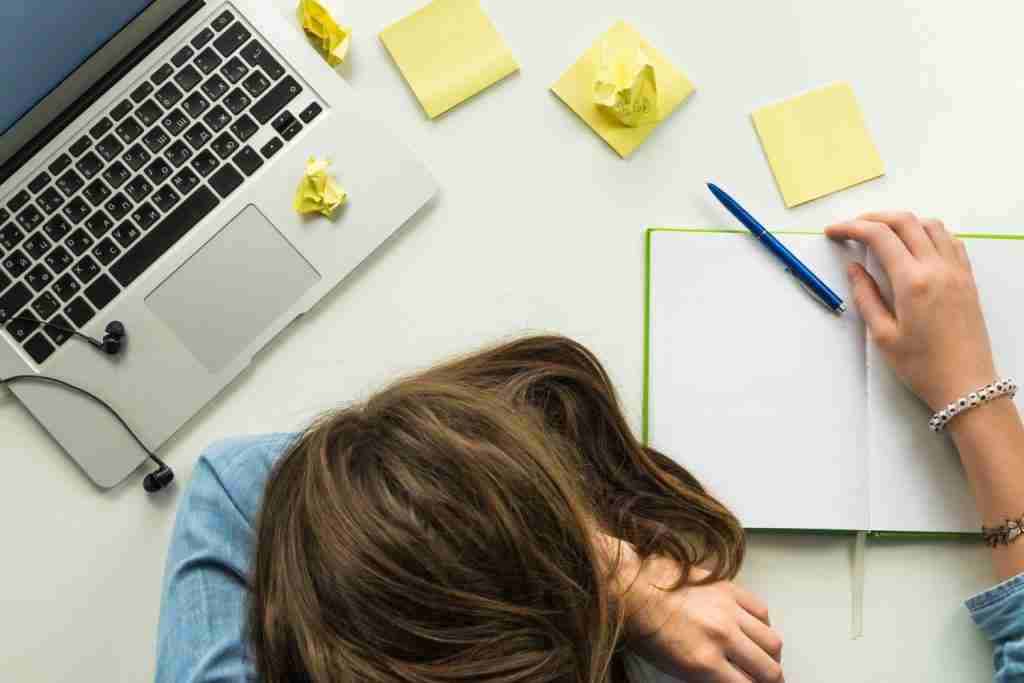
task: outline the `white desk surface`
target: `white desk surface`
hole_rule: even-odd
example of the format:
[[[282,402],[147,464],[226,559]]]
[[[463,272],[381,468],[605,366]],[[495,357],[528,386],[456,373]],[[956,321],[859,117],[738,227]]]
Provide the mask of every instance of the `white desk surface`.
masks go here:
[[[115,491],[100,495],[18,403],[0,395],[0,514],[3,543],[0,584],[0,667],[9,681],[139,681],[150,679],[165,550],[177,503],[203,446],[224,436],[292,429],[319,410],[364,396],[398,373],[525,329],[555,331],[576,337],[598,353],[614,376],[633,424],[639,427],[642,379],[643,230],[650,225],[713,226],[730,223],[703,186],[713,178],[741,198],[769,227],[813,229],[871,208],[905,208],[944,218],[949,226],[998,232],[1021,230],[1024,91],[1021,87],[1019,28],[1024,22],[1024,4],[870,0],[850,4],[815,0],[689,2],[580,0],[541,3],[482,0],[521,62],[521,72],[439,119],[428,121],[378,40],[379,30],[418,6],[421,0],[332,1],[339,16],[356,30],[351,55],[340,71],[429,166],[443,189],[439,199],[267,351],[246,374],[181,430],[160,452],[179,476],[171,495],[152,498],[141,491],[141,471]],[[794,535],[753,538],[741,581],[765,599],[785,640],[787,681],[984,681],[991,676],[990,652],[960,603],[991,580],[984,548],[969,543],[872,541],[868,549],[863,639],[850,639],[851,540],[839,537]],[[747,114],[757,105],[836,80],[851,81],[887,168],[887,177],[792,210],[785,210]],[[698,91],[629,161],[620,160],[546,89],[605,30],[619,17],[630,21],[693,79]],[[275,0],[289,21],[294,0]]]

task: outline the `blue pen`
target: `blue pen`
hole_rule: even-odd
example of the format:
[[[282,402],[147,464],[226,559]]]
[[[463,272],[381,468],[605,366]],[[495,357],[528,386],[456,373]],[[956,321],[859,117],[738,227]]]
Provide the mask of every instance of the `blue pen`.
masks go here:
[[[708,183],[708,188],[733,216],[737,219],[782,262],[788,272],[792,275],[818,299],[836,313],[841,314],[846,311],[847,307],[843,300],[808,268],[773,235],[728,194],[712,183]]]

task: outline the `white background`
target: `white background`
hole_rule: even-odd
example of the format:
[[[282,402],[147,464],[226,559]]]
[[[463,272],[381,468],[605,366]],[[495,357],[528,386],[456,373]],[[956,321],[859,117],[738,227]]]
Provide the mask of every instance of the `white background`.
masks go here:
[[[431,168],[443,189],[440,198],[265,353],[244,376],[181,430],[161,451],[179,477],[178,488],[153,499],[142,493],[140,472],[115,491],[100,495],[20,406],[0,397],[0,669],[9,681],[139,681],[151,678],[163,560],[177,502],[202,447],[223,436],[295,428],[315,412],[364,396],[396,374],[525,329],[557,331],[581,339],[605,360],[635,426],[639,426],[642,379],[643,229],[649,226],[718,226],[729,222],[702,185],[714,178],[771,227],[811,230],[867,209],[904,207],[940,216],[957,229],[1021,231],[1021,128],[1024,112],[1019,31],[1024,15],[1021,3],[909,3],[904,0],[738,2],[567,0],[556,2],[484,0],[484,5],[522,63],[522,72],[434,122],[427,120],[377,39],[379,30],[417,7],[419,0],[333,1],[336,15],[356,30],[351,56],[340,72]],[[991,675],[990,653],[960,603],[991,580],[984,549],[972,543],[873,541],[868,549],[863,639],[850,639],[850,541],[842,536],[754,536],[741,581],[765,598],[786,641],[785,662],[788,681],[983,681]],[[888,170],[887,177],[792,210],[784,209],[747,114],[755,106],[836,80],[851,81]],[[546,89],[599,35],[621,17],[629,21],[692,78],[698,91],[628,162],[619,159]],[[277,0],[283,21],[292,21],[293,0]]]

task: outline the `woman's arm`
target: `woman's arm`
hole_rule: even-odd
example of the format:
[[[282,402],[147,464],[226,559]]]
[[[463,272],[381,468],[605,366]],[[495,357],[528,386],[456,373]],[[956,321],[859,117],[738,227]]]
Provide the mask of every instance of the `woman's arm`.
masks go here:
[[[863,243],[877,255],[893,287],[893,302],[890,307],[882,298],[877,282],[858,264],[848,270],[857,304],[872,338],[896,373],[933,411],[992,382],[998,378],[971,266],[963,243],[950,235],[939,220],[920,220],[908,213],[873,213],[829,228],[826,234],[836,239],[851,239]],[[985,526],[996,526],[1024,515],[1024,425],[1012,400],[1000,398],[957,415],[946,428],[958,450],[978,510]],[[1023,540],[993,547],[990,554],[998,577],[1009,581],[967,601],[973,617],[995,645],[996,681],[1020,680],[1024,673],[1024,546]]]

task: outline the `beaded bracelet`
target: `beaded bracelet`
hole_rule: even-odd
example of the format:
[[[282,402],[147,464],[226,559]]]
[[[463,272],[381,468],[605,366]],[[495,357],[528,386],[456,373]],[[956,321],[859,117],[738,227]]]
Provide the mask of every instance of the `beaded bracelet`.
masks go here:
[[[1008,519],[1002,524],[995,527],[988,527],[982,526],[982,534],[986,544],[990,547],[994,548],[1000,545],[1008,545],[1024,535],[1024,516],[1013,520]]]
[[[1014,380],[1009,378],[994,382],[951,403],[943,409],[935,413],[929,420],[929,427],[934,432],[941,432],[954,417],[970,409],[989,402],[1003,396],[1014,397],[1018,387]]]

